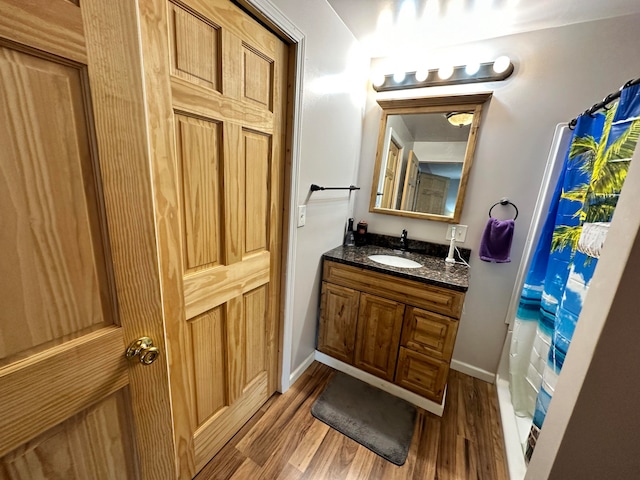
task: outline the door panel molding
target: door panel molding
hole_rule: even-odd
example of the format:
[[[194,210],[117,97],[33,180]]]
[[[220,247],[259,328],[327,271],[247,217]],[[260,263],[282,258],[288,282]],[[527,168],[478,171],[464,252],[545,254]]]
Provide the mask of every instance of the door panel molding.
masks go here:
[[[0,417],[0,458],[32,438],[44,432],[90,406],[97,400],[124,387],[129,383],[126,360],[123,355],[114,358],[113,352],[120,350],[124,342],[122,329],[115,327],[108,327],[36,354],[23,361],[14,363],[0,371],[0,409],[3,413]],[[65,398],[64,404],[51,404],[50,399],[58,395]],[[34,395],[25,401],[23,388],[27,384]],[[73,369],[67,368],[70,364],[74,365]],[[12,424],[18,428],[11,428]]]
[[[81,9],[76,5],[64,0],[49,0],[44,7],[41,3],[25,2],[21,0],[4,0],[3,5],[3,11],[0,17],[0,37],[8,39],[19,44],[27,45],[63,58],[69,58],[80,64],[87,64],[87,56],[83,20]],[[22,25],[18,30],[15,25]]]

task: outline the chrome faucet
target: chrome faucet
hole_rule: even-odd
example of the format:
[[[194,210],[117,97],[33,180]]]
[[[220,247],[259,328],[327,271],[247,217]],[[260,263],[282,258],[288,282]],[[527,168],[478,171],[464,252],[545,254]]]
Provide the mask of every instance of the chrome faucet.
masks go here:
[[[406,229],[403,229],[403,230],[400,237],[400,248],[402,251],[406,251],[408,249],[407,246],[407,237],[408,233]]]

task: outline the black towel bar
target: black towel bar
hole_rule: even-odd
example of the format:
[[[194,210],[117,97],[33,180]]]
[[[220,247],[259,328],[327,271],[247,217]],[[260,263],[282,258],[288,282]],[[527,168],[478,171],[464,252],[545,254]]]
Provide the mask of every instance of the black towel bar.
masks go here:
[[[349,191],[356,190],[360,190],[360,187],[357,187],[353,185],[351,185],[348,187],[325,187],[319,186],[315,184],[312,184],[310,188],[312,192],[320,190],[351,190]]]

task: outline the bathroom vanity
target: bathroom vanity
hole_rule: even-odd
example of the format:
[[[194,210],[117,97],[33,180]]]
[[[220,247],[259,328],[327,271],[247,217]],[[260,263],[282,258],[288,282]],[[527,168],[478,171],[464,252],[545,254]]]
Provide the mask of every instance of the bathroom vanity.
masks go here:
[[[320,322],[318,333],[318,351],[351,366],[439,404],[443,402],[451,358],[468,283],[468,267],[460,265],[446,267],[443,258],[413,253],[401,252],[377,246],[339,247],[324,254]],[[373,255],[389,255],[414,261],[420,264],[420,268],[403,268],[382,264],[369,259]]]

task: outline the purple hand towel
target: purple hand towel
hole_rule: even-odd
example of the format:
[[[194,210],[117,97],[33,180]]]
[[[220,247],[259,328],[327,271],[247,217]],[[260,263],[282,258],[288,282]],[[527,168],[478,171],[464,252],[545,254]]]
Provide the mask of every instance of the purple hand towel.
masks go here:
[[[489,218],[482,236],[480,245],[479,254],[481,259],[488,262],[507,263],[511,261],[510,256],[510,252],[515,223],[513,219],[505,220],[500,220],[493,218]]]

